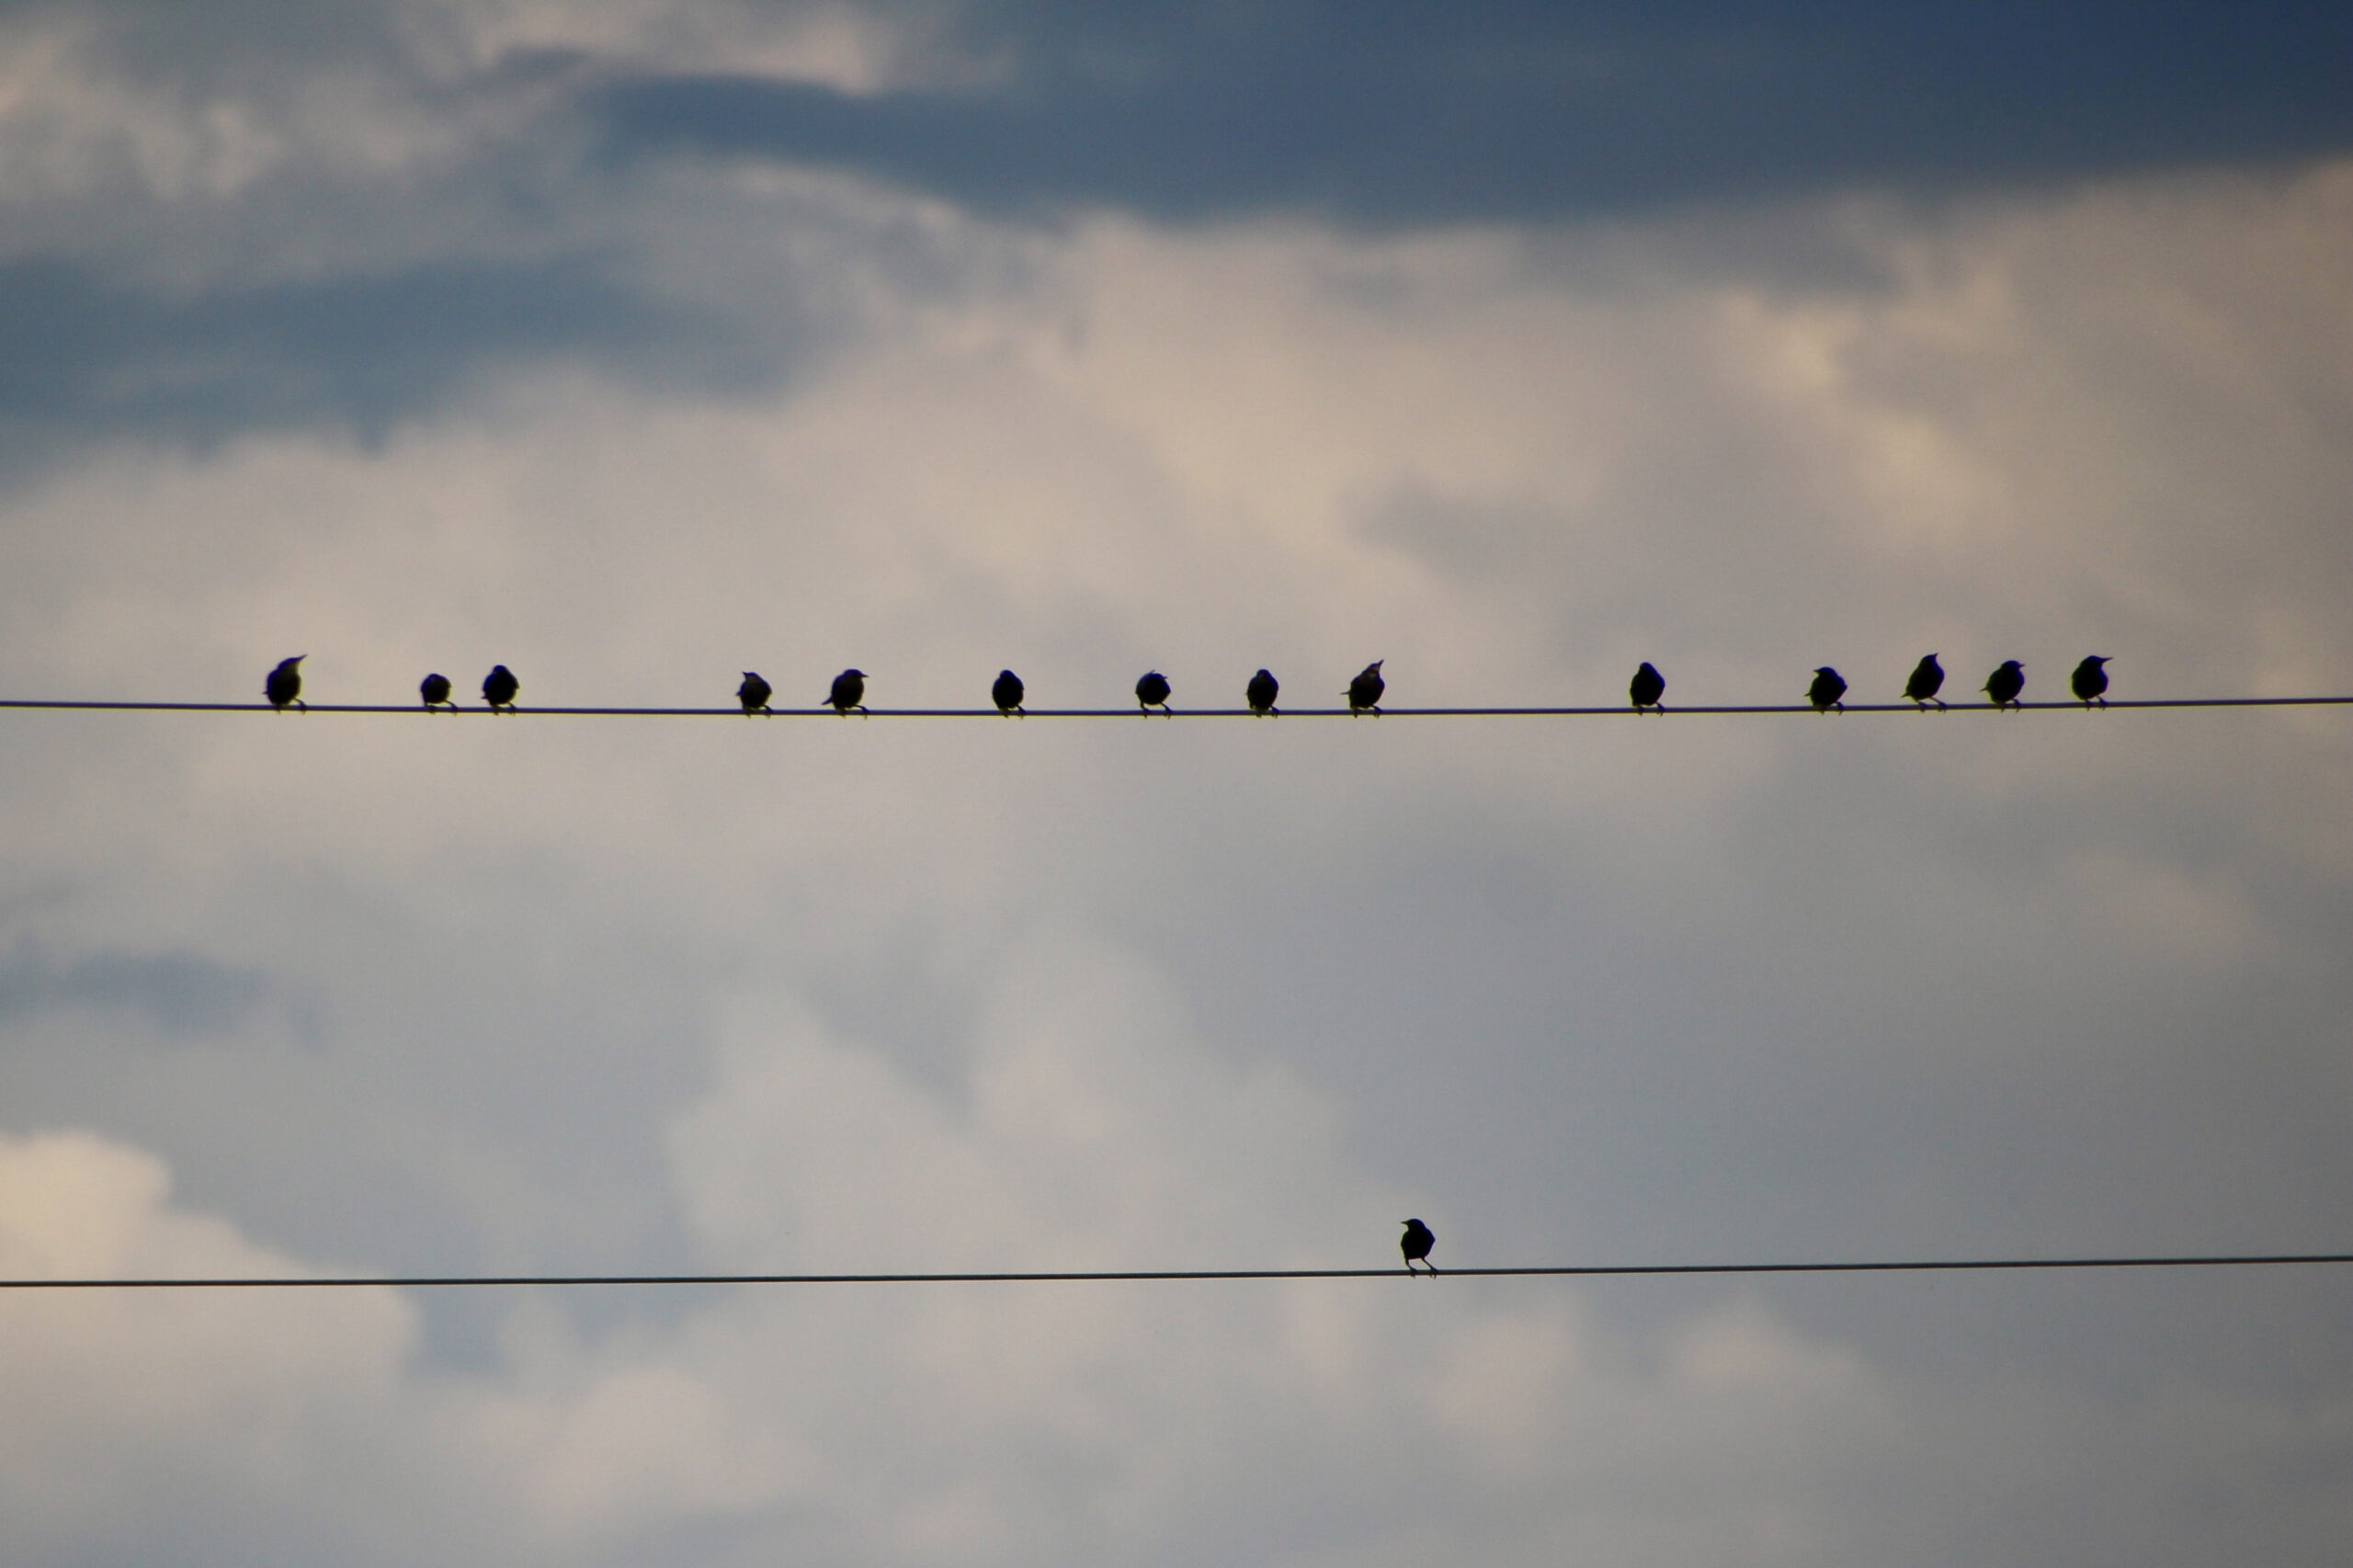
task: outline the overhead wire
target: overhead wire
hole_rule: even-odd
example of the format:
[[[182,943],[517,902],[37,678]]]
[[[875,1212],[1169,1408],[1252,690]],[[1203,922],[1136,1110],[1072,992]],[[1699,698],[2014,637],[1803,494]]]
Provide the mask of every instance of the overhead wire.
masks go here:
[[[0,1278],[0,1290],[352,1289],[1002,1284],[1338,1280],[1410,1278],[1401,1267],[1323,1268],[988,1271],[901,1273],[738,1273],[381,1276],[289,1276]],[[1562,1265],[1447,1267],[1437,1272],[1447,1278],[1767,1276],[2209,1268],[2353,1264],[2353,1251],[2313,1253],[1675,1264]]]
[[[874,708],[857,716],[900,719],[1046,719],[1433,718],[1653,718],[1699,715],[1819,715],[1825,711],[1802,702],[1790,704],[1681,704],[1639,711],[1625,703],[1605,706],[1383,706],[1358,711],[1345,708],[1287,708],[1263,715],[1247,708],[1185,709],[1142,713],[1136,708],[1028,708],[1016,716],[990,708]],[[844,718],[827,705],[765,710],[747,714],[741,707],[575,705],[428,708],[415,704],[311,704],[294,713],[439,717],[709,718]],[[285,713],[268,703],[105,699],[0,699],[0,710],[225,713]],[[2320,707],[2353,705],[2353,695],[2149,699],[2111,699],[2099,706],[2101,710]],[[2014,702],[2005,709],[1983,702],[1922,709],[1908,701],[1845,704],[1836,713],[1991,714],[2020,710],[2084,710],[2086,705],[2074,699]]]

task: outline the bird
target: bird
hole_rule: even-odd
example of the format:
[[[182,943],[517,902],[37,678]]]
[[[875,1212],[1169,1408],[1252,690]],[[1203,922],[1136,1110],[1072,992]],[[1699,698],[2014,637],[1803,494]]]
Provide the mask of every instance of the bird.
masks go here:
[[[1383,661],[1376,660],[1364,668],[1352,681],[1346,693],[1351,715],[1369,710],[1379,716],[1378,703],[1385,688],[1385,682],[1381,673]]]
[[[1832,666],[1820,666],[1815,672],[1815,677],[1808,688],[1808,698],[1816,711],[1826,711],[1835,707],[1843,713],[1842,696],[1847,685]]]
[[[1937,696],[1944,680],[1945,673],[1938,661],[1938,654],[1931,653],[1922,658],[1906,681],[1903,695],[1922,710],[1933,700],[1940,711],[1947,707]]]
[[[1629,694],[1634,709],[1638,715],[1646,708],[1657,707],[1663,714],[1661,700],[1665,687],[1665,678],[1651,663],[1642,662],[1630,685]]]
[[[845,716],[854,709],[862,714],[869,712],[862,701],[865,680],[864,672],[850,667],[834,678],[826,701],[839,713]]]
[[[483,680],[482,689],[484,699],[493,710],[513,710],[516,698],[519,690],[519,680],[502,664],[494,665]]]
[[[445,705],[455,706],[451,697],[451,684],[446,676],[437,673],[430,673],[421,681],[419,689],[425,706],[428,710]]]
[[[769,712],[769,700],[773,693],[773,687],[756,672],[746,671],[736,693],[745,715]]]
[[[1414,1266],[1418,1262],[1426,1267],[1433,1278],[1438,1271],[1429,1262],[1429,1255],[1435,1244],[1435,1233],[1417,1217],[1403,1221],[1404,1228],[1400,1245],[1409,1274],[1418,1273]]]
[[[1022,713],[1022,703],[1025,688],[1020,677],[1009,669],[1003,669],[993,684],[990,695],[999,711],[1006,716],[1014,716]]]
[[[1137,681],[1134,690],[1141,709],[1147,711],[1153,707],[1159,707],[1165,714],[1169,713],[1168,699],[1171,694],[1171,686],[1165,676],[1155,670],[1148,672]]]
[[[1999,708],[2023,707],[2018,699],[2025,682],[2023,667],[2018,661],[2010,660],[2005,662],[1992,673],[1984,688],[1994,705]]]
[[[1245,698],[1253,715],[1276,715],[1276,702],[1279,690],[1279,682],[1267,669],[1261,667],[1246,685]]]
[[[299,665],[307,655],[299,655],[281,660],[266,676],[264,693],[274,709],[281,711],[290,705],[304,711],[308,709],[299,699],[301,684]]]
[[[2103,709],[2107,706],[2104,695],[2110,682],[2103,667],[2109,656],[2092,655],[2085,658],[2076,667],[2071,676],[2071,689],[2087,709],[2096,703]]]

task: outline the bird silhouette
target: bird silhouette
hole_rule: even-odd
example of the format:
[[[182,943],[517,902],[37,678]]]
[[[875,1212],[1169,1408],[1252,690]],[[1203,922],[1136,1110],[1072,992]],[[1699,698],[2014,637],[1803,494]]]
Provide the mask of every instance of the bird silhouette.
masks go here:
[[[1165,714],[1169,713],[1168,701],[1172,688],[1165,676],[1155,670],[1148,672],[1137,681],[1134,690],[1141,709],[1147,711],[1154,707],[1159,707]]]
[[[1385,688],[1385,682],[1381,673],[1383,661],[1376,660],[1366,667],[1352,681],[1346,693],[1351,715],[1369,710],[1379,716],[1379,701]]]
[[[1816,711],[1827,711],[1835,707],[1843,713],[1842,698],[1847,685],[1832,666],[1820,666],[1815,672],[1815,677],[1808,688],[1808,698]]]
[[[437,673],[429,673],[420,684],[420,692],[425,707],[429,710],[444,705],[455,707],[451,695],[451,684],[446,676]]]
[[[2107,706],[2104,696],[2110,681],[2103,667],[2109,656],[2092,655],[2083,659],[2071,675],[2071,689],[2087,709],[2096,703],[2103,709]]]
[[[1435,1277],[1438,1271],[1427,1261],[1435,1242],[1434,1233],[1417,1217],[1403,1221],[1404,1228],[1400,1245],[1409,1274],[1420,1272],[1415,1267],[1417,1262],[1427,1267],[1431,1277]]]
[[[773,694],[773,687],[756,672],[746,671],[736,693],[745,715],[769,712],[769,700]]]
[[[483,680],[482,690],[485,701],[493,710],[513,710],[516,698],[519,690],[519,680],[502,664],[494,665]]]
[[[1938,661],[1938,654],[1931,653],[1922,658],[1906,681],[1903,695],[1923,710],[1932,700],[1940,711],[1947,707],[1937,696],[1945,677],[1945,673]]]
[[[1020,678],[1010,669],[1002,670],[991,687],[991,697],[1000,712],[1007,716],[1021,714],[1025,687]]]
[[[1657,707],[1663,714],[1661,700],[1665,687],[1665,678],[1651,663],[1642,662],[1630,685],[1629,696],[1638,715],[1646,708]]]
[[[2006,661],[1993,672],[1984,688],[1993,704],[1998,708],[2020,708],[2019,697],[2025,682],[2023,667],[2017,660]]]
[[[839,713],[845,716],[854,709],[862,714],[869,712],[862,701],[866,677],[862,671],[851,667],[834,678],[826,701]]]
[[[274,709],[281,711],[290,705],[304,711],[308,709],[299,699],[301,684],[299,665],[307,655],[299,655],[281,660],[265,677],[264,694]]]
[[[1246,685],[1245,699],[1254,715],[1271,715],[1276,713],[1276,702],[1279,690],[1279,682],[1267,669],[1261,667]]]

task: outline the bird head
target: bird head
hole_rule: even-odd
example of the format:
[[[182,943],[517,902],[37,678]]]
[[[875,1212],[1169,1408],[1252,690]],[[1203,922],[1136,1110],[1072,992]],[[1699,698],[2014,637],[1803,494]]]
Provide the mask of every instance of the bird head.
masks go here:
[[[2086,658],[2086,663],[2096,665],[2103,665],[2109,661],[2109,656],[2093,655]]]
[[[852,668],[843,672],[844,676],[855,676],[862,679],[866,677],[866,673],[859,669]]]
[[[1816,668],[1814,673],[1818,676],[1831,676],[1836,674],[1832,666],[1822,666]]]

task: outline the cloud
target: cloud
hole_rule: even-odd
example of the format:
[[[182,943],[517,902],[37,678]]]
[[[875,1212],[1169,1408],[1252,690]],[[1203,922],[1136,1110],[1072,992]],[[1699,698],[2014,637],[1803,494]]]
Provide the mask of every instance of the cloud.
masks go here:
[[[147,1015],[164,1034],[184,1036],[213,1032],[244,1020],[267,995],[267,981],[256,971],[214,962],[195,952],[149,954],[116,951],[89,954],[61,965],[21,940],[0,963],[0,1021],[40,1009],[78,1006],[127,1006]]]
[[[1833,5],[1762,14],[1733,6],[1351,7],[1301,4],[1215,14],[1153,6],[1017,6],[976,8],[961,19],[972,53],[1015,62],[1006,80],[874,93],[735,73],[622,73],[594,99],[609,144],[619,153],[688,151],[841,166],[994,212],[1036,215],[1104,208],[1168,221],[1302,211],[1378,227],[1486,221],[1525,222],[1872,186],[1917,190],[2040,182],[2179,164],[2292,158],[2341,149],[2352,131],[2332,83],[2353,41],[2341,20],[2298,7],[2075,10],[2023,41],[2006,6],[1919,13]]]
[[[2336,715],[2118,713],[1530,724],[380,719],[11,712],[0,888],[32,989],[171,987],[177,971],[107,965],[182,953],[313,1008],[299,1041],[264,1006],[145,1051],[141,1004],[25,1007],[0,1020],[0,1106],[23,1149],[62,1126],[102,1129],[101,1152],[22,1164],[20,1230],[53,1210],[93,1235],[212,1235],[227,1260],[541,1269],[1006,1259],[1380,1258],[1404,1212],[1434,1220],[1447,1262],[2310,1245],[2345,1228],[2343,727]],[[2336,689],[2343,682],[2346,170],[2171,176],[1923,207],[1845,197],[1744,213],[1366,235],[1303,222],[1006,224],[830,176],[694,162],[536,186],[547,231],[500,228],[522,325],[467,395],[422,394],[368,443],[301,417],[211,443],[108,441],[0,495],[11,551],[0,652],[12,693],[246,698],[293,651],[321,699],[409,701],[422,672],[521,671],[526,701],[722,702],[749,665],[803,707],[853,661],[889,704],[972,704],[1008,663],[1043,703],[1119,702],[1148,665],[1204,707],[1267,663],[1304,701],[1385,654],[1397,695],[1617,702],[1635,658],[1660,662],[1676,701],[1787,697],[1824,659],[1883,690],[1934,645],[1964,686],[2015,655],[2043,691],[2088,647],[2117,654],[2119,692]],[[426,1294],[347,1331],[364,1386],[298,1336],[288,1373],[239,1346],[201,1411],[267,1406],[210,1470],[206,1427],[97,1421],[81,1502],[46,1524],[40,1558],[642,1561],[1184,1558],[1779,1561],[2334,1561],[2343,1536],[2345,1303],[2333,1275],[1768,1288],[1394,1285],[1203,1291]],[[520,297],[549,254],[618,254],[614,286],[763,329],[809,308],[843,333],[786,381],[709,389],[570,354]],[[278,322],[287,256],[242,280],[210,233],[87,271],[108,301],[230,301],[240,335],[335,377],[377,340]],[[14,1453],[38,1449],[49,1405],[0,1403]],[[318,278],[400,278],[355,237]],[[57,1206],[69,1170],[146,1174]]]

